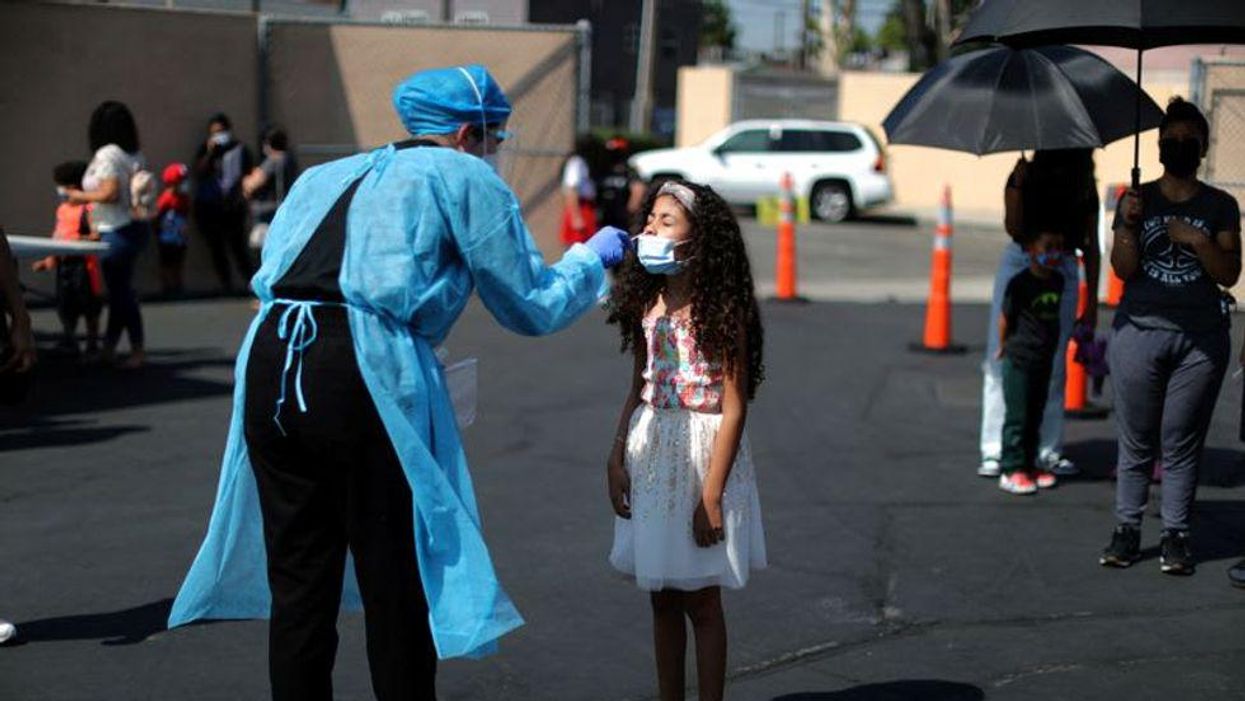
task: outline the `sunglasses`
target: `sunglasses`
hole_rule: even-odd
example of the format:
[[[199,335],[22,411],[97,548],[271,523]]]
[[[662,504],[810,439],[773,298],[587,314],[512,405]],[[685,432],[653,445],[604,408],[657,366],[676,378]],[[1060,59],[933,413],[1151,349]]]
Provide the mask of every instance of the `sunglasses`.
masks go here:
[[[487,131],[480,127],[471,127],[470,132],[473,138],[477,140],[483,140],[486,134],[491,139],[500,144],[513,137],[513,132],[490,127]]]

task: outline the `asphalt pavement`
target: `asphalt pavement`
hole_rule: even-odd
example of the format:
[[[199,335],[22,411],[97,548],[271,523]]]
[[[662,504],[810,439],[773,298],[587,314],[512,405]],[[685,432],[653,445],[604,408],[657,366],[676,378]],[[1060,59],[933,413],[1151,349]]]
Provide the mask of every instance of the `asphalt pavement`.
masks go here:
[[[1223,571],[1245,553],[1245,454],[1237,437],[1242,384],[1226,381],[1210,436],[1193,526],[1199,572],[1188,579],[1160,575],[1157,559],[1158,522],[1151,513],[1142,536],[1146,559],[1128,571],[1104,570],[1096,556],[1110,536],[1114,439],[1112,420],[1068,424],[1067,452],[1086,473],[1036,497],[1015,498],[975,475],[985,308],[964,298],[953,311],[955,337],[971,347],[963,356],[930,356],[907,350],[920,335],[924,308],[911,302],[861,301],[861,289],[921,289],[929,260],[929,231],[884,221],[801,229],[801,284],[813,292],[811,304],[764,303],[767,379],[748,417],[771,564],[742,591],[725,595],[730,644],[728,699],[839,701],[867,699],[1240,699],[1245,685],[1245,592],[1230,588]],[[22,643],[0,649],[0,699],[73,701],[105,699],[246,700],[267,698],[265,622],[220,622],[164,631],[168,607],[204,533],[215,490],[229,409],[233,355],[252,312],[244,299],[146,306],[151,366],[137,372],[83,368],[66,359],[44,357],[34,400],[20,411],[0,410],[0,615],[20,625]],[[618,354],[617,332],[595,311],[563,334],[536,340],[505,333],[474,303],[446,343],[452,356],[480,358],[480,417],[464,434],[487,534],[501,579],[528,621],[489,660],[443,662],[438,681],[442,699],[623,701],[656,698],[647,598],[606,563],[613,525],[604,485],[604,460],[629,379],[630,361]],[[335,681],[338,699],[371,699],[360,615],[343,615]],[[1002,242],[998,232],[957,232],[956,266],[966,279],[988,279]],[[758,284],[768,285],[773,234],[748,225]],[[38,311],[35,324],[47,346],[56,325],[51,311]]]

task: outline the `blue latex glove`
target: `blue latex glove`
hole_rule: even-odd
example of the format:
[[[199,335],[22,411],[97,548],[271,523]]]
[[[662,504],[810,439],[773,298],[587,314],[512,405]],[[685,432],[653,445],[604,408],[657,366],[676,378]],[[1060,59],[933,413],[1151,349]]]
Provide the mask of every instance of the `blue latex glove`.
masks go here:
[[[608,269],[617,266],[623,259],[625,252],[630,248],[630,238],[626,231],[611,226],[607,226],[602,228],[588,240],[584,243],[599,256],[604,267]]]

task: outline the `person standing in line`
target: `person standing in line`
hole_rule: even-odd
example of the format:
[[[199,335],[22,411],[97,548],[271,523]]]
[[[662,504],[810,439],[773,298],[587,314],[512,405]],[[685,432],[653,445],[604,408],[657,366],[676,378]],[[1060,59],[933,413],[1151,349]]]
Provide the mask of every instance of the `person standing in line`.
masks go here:
[[[608,169],[597,184],[597,201],[600,212],[600,224],[630,231],[635,223],[635,218],[643,204],[647,188],[644,182],[628,164],[629,146],[627,141],[621,137],[614,137],[606,142],[605,147],[609,163]]]
[[[1079,273],[1077,253],[1082,253],[1087,285],[1090,291],[1097,290],[1100,255],[1097,236],[1099,206],[1094,177],[1093,151],[1089,149],[1036,151],[1031,161],[1020,158],[1005,187],[1005,229],[1011,240],[1002,253],[994,286],[983,369],[983,394],[980,439],[981,460],[976,474],[992,479],[1000,475],[1004,405],[1001,364],[998,358],[998,322],[1003,295],[1012,278],[1031,264],[1025,247],[1042,228],[1061,234],[1064,253],[1060,273],[1065,285],[1060,316],[1060,336],[1040,431],[1039,467],[1065,477],[1080,472],[1074,463],[1063,455],[1063,439],[1066,363],[1062,361],[1073,331],[1078,325],[1092,330],[1097,324],[1098,297],[1091,292],[1084,315],[1077,320]]]
[[[272,127],[265,131],[262,144],[263,162],[243,178],[242,191],[249,203],[252,223],[248,242],[257,261],[269,226],[279,206],[292,186],[298,174],[297,164],[289,148],[288,136],[282,128]]]
[[[103,304],[103,283],[98,257],[79,255],[48,256],[34,263],[31,268],[36,271],[55,270],[57,311],[62,325],[62,340],[58,347],[76,357],[80,351],[76,335],[79,318],[84,322],[87,337],[86,352],[88,358],[93,358],[99,351],[99,319]],[[89,240],[92,236],[87,205],[68,202],[69,188],[80,188],[88,164],[80,161],[72,161],[57,165],[52,173],[60,203],[57,208],[55,229],[52,236],[53,240],[72,241]]]
[[[1056,355],[1060,337],[1060,312],[1065,283],[1058,270],[1062,267],[1062,234],[1048,230],[1038,232],[1025,247],[1031,259],[1030,266],[1016,275],[1007,286],[1001,309],[998,358],[1001,362],[1005,412],[999,488],[1012,494],[1027,495],[1056,486],[1056,476],[1039,462],[1040,429],[1051,380],[1053,365],[1061,359]]]
[[[187,230],[191,204],[187,191],[189,169],[181,163],[170,163],[162,172],[161,179],[164,187],[157,200],[155,219],[162,291],[165,296],[180,296],[184,291],[184,264],[188,246]]]
[[[105,363],[112,364],[122,333],[128,333],[131,353],[121,366],[128,368],[140,368],[145,362],[145,340],[142,315],[137,293],[133,285],[136,261],[150,233],[149,223],[133,218],[131,178],[142,169],[137,126],[129,109],[121,102],[105,101],[93,111],[88,130],[88,137],[93,156],[84,175],[82,188],[67,189],[68,202],[79,204],[90,204],[92,228],[109,247],[101,257],[101,268],[108,294],[108,312],[102,358]]]
[[[577,138],[575,150],[564,162],[562,176],[563,214],[561,230],[561,241],[565,247],[584,242],[596,229],[597,222],[596,209],[596,189],[588,159],[595,141],[589,134]]]
[[[222,292],[226,294],[237,293],[230,267],[230,256],[244,289],[254,272],[247,246],[247,204],[242,192],[242,179],[253,168],[253,158],[250,149],[235,138],[230,118],[221,112],[209,118],[207,141],[200,146],[196,154],[193,167],[196,183],[194,203],[195,220],[200,233],[207,243]]]
[[[1111,540],[1099,557],[1100,565],[1125,568],[1140,559],[1141,526],[1150,491],[1152,465],[1160,458],[1163,466],[1160,556],[1160,571],[1175,575],[1193,575],[1196,563],[1189,526],[1205,439],[1230,354],[1230,306],[1222,289],[1235,285],[1241,274],[1240,208],[1234,197],[1197,179],[1197,171],[1209,144],[1209,124],[1196,105],[1174,97],[1159,126],[1160,159],[1165,169],[1161,177],[1125,194],[1117,208],[1111,264],[1124,283],[1123,297],[1113,322],[1113,335],[1108,350],[1118,435],[1118,454],[1114,528]]]
[[[653,616],[658,685],[662,701],[683,700],[688,621],[694,631],[699,699],[713,701],[724,698],[727,661],[727,631],[720,590],[744,588],[751,571],[767,567],[762,518],[750,448],[745,432],[748,405],[763,379],[762,327],[744,242],[737,222],[727,203],[708,186],[668,181],[649,198],[644,230],[636,239],[636,255],[628,256],[611,299],[609,322],[619,325],[623,350],[633,355],[633,376],[607,464],[608,493],[616,516],[610,563],[648,593]]]

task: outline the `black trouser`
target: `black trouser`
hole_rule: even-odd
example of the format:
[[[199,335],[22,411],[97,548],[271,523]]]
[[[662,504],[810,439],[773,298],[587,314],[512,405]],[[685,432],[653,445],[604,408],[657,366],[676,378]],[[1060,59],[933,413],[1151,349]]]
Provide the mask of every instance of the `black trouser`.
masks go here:
[[[295,371],[287,373],[287,399],[280,416],[285,436],[274,420],[287,344],[277,338],[277,322],[284,308],[278,304],[259,329],[248,362],[246,380],[245,437],[258,488],[263,517],[272,603],[268,656],[274,701],[314,701],[332,699],[331,675],[337,644],[335,624],[340,603],[347,546],[353,555],[365,613],[367,648],[374,692],[379,701],[434,700],[436,658],[415,551],[411,493],[400,464],[357,367],[344,308],[317,307],[318,337],[304,353],[302,383],[309,412],[300,413],[294,387]]]
[[[1007,474],[1035,467],[1042,420],[1047,400],[1052,371],[1052,365],[1020,365],[1006,356],[1002,363],[1002,379],[1005,408],[1005,414],[1002,436],[1001,470]]]
[[[246,231],[247,212],[245,208],[240,206],[228,207],[210,204],[203,204],[196,209],[196,219],[199,230],[208,245],[214,269],[218,277],[223,291],[230,292],[234,290],[229,258],[232,254],[234,264],[245,288],[255,271],[252,266]]]

